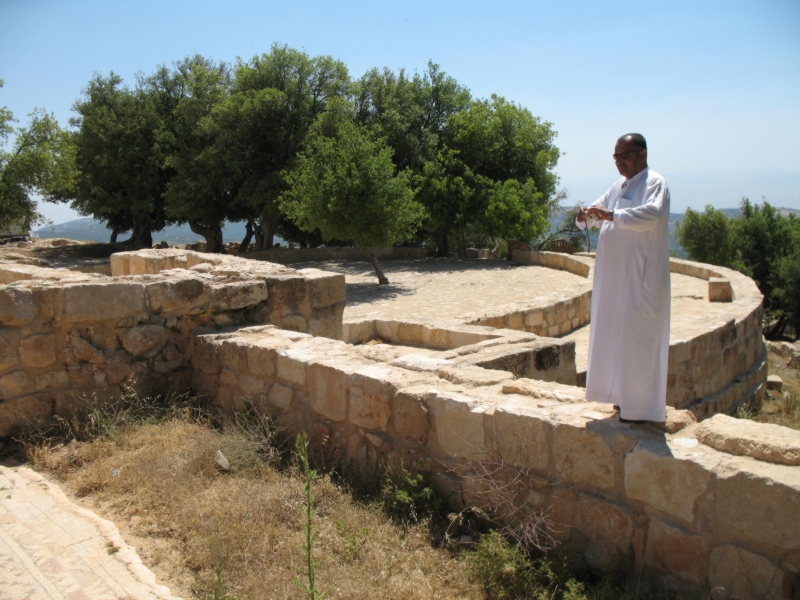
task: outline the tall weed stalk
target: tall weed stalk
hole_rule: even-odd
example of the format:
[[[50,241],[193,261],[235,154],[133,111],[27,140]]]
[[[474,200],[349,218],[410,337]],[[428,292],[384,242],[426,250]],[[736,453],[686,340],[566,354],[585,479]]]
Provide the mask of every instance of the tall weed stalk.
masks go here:
[[[297,455],[300,461],[305,482],[304,488],[306,503],[306,518],[304,526],[305,540],[303,545],[306,561],[306,570],[298,570],[307,579],[308,584],[298,578],[298,583],[305,593],[309,600],[324,600],[327,596],[327,592],[321,592],[316,589],[316,575],[315,568],[319,561],[313,558],[313,544],[319,534],[313,532],[313,522],[314,512],[313,508],[312,485],[317,477],[316,472],[310,468],[308,454],[309,440],[305,433],[299,433],[296,443]]]

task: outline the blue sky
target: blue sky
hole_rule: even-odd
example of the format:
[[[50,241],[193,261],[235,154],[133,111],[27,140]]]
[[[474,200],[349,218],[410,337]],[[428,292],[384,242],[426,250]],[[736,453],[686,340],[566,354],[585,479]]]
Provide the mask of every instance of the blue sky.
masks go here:
[[[496,93],[522,105],[554,125],[564,155],[557,168],[571,204],[591,202],[618,176],[610,156],[616,136],[634,130],[648,138],[650,166],[665,176],[671,189],[673,213],[704,206],[735,207],[743,194],[760,201],[763,195],[774,205],[800,209],[800,0],[543,1],[304,1],[244,1],[0,0],[0,78],[6,81],[0,99],[22,121],[35,106],[52,111],[64,125],[71,115],[70,107],[94,72],[114,71],[131,83],[137,70],[149,73],[157,66],[197,53],[219,60],[232,61],[268,51],[273,42],[284,43],[314,55],[327,54],[343,61],[356,78],[373,66],[422,71],[430,58],[480,98]],[[57,223],[77,217],[67,207],[42,204],[43,213]]]

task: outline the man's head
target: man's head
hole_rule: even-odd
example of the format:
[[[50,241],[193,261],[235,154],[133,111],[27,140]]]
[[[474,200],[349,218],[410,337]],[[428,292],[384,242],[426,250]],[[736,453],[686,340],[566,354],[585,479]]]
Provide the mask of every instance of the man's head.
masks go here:
[[[637,174],[647,167],[647,147],[645,138],[641,134],[635,133],[623,135],[617,140],[613,157],[616,165],[620,174],[626,178],[630,178]]]

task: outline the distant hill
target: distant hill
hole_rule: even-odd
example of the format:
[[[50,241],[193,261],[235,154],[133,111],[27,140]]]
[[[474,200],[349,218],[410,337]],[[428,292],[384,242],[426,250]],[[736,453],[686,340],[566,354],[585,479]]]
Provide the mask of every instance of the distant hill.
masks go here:
[[[35,231],[41,238],[65,238],[84,241],[109,242],[111,233],[105,226],[105,222],[96,220],[92,218],[82,218],[61,224],[42,228]],[[154,243],[165,241],[171,245],[178,245],[194,243],[198,241],[204,241],[203,237],[192,232],[188,224],[178,226],[171,226],[153,234]],[[226,243],[232,241],[241,241],[244,237],[246,232],[245,223],[228,223],[223,229],[223,238]],[[123,241],[129,236],[125,234],[119,236],[119,241]],[[283,242],[276,238],[275,242]]]

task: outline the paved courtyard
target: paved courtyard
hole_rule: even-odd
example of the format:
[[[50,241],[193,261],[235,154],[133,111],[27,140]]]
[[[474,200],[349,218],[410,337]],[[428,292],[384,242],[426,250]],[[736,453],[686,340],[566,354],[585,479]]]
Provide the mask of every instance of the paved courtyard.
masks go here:
[[[290,265],[297,269],[313,267],[345,274],[347,286],[347,304],[344,315],[345,321],[377,317],[461,323],[488,311],[496,312],[504,306],[524,303],[530,307],[543,306],[559,300],[572,297],[585,290],[590,283],[584,278],[571,273],[537,266],[517,265],[505,260],[482,260],[462,261],[451,259],[428,258],[413,260],[385,260],[380,263],[391,284],[379,287],[373,268],[366,262],[345,260],[295,264]]]
[[[369,318],[409,319],[442,323],[455,322],[462,323],[487,312],[496,313],[505,306],[524,304],[531,307],[542,306],[573,296],[591,286],[591,281],[568,272],[538,266],[520,265],[503,260],[483,260],[463,261],[451,259],[428,258],[415,260],[385,260],[380,263],[390,281],[389,285],[379,286],[371,265],[364,261],[343,260],[293,264],[296,269],[312,267],[343,273],[347,284],[347,305],[344,315],[345,321]],[[671,277],[672,296],[671,317],[671,340],[687,339],[696,335],[710,323],[732,319],[730,303],[708,303],[708,284],[705,280],[673,273]],[[585,369],[588,355],[589,325],[565,335],[576,342],[576,363],[579,371]]]

